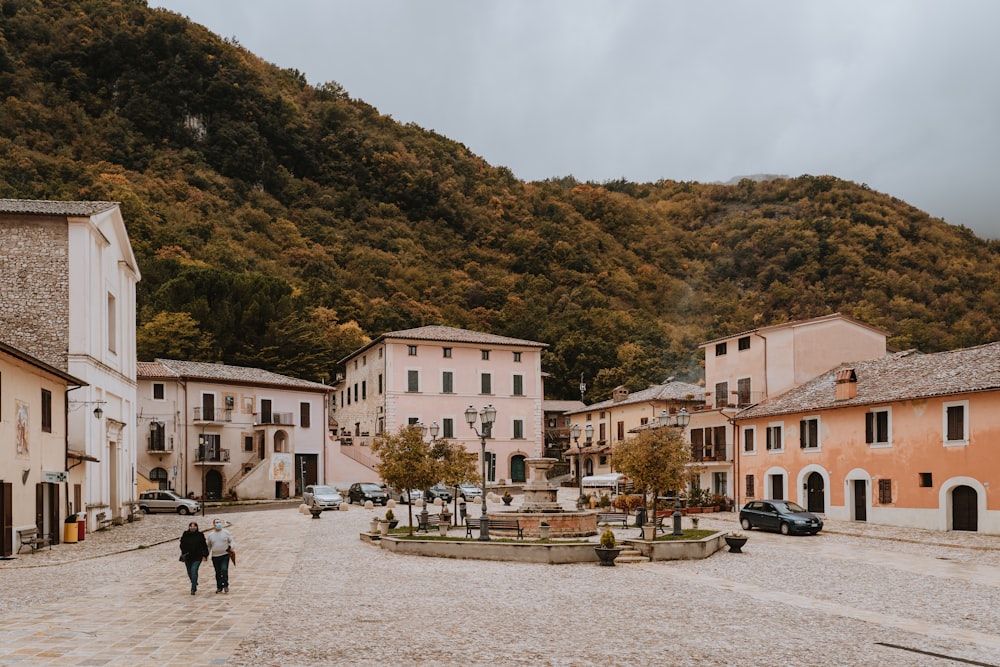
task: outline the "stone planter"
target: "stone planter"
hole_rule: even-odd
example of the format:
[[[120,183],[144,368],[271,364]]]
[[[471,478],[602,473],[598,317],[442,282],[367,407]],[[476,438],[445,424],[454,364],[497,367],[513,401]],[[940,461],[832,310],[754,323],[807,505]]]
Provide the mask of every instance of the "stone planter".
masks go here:
[[[370,526],[369,533],[374,534],[379,533],[379,520],[376,518],[372,518],[370,522]]]
[[[544,540],[548,540],[550,536],[551,526],[547,525],[539,525],[539,535],[540,539]]]
[[[506,496],[502,497],[503,504],[506,506],[510,506],[512,502],[513,498],[509,496]]]
[[[612,548],[605,548],[598,546],[594,548],[600,560],[600,566],[613,566],[615,565],[614,561],[623,549],[618,547]]]
[[[389,528],[389,521],[379,521],[378,523],[379,529],[379,533],[384,536],[388,534]]]
[[[653,524],[644,524],[642,528],[643,532],[643,539],[647,541],[653,541],[655,538],[656,530],[656,526]]]
[[[395,529],[397,526],[399,522],[398,520],[391,520],[387,523],[389,524],[388,526],[390,530]]]
[[[449,527],[450,527],[450,522],[442,521],[439,522],[438,527],[440,536],[447,536]]]
[[[323,511],[321,507],[309,507],[309,511],[313,519],[319,519]]]
[[[747,537],[741,537],[725,536],[725,540],[729,548],[730,553],[742,553],[741,549],[746,543],[748,539]]]

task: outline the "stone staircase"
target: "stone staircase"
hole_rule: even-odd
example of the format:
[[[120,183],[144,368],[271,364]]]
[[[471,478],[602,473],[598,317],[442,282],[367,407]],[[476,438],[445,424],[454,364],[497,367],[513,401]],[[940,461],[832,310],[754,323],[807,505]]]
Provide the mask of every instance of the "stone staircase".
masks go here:
[[[646,563],[650,562],[650,558],[642,555],[636,548],[624,547],[615,560],[615,565],[623,564]]]

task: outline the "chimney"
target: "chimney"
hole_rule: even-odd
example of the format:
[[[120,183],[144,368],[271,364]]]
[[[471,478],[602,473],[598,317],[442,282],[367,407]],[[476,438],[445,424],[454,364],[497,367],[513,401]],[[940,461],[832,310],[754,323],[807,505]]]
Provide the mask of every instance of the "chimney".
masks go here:
[[[628,398],[629,394],[628,388],[624,386],[618,386],[613,391],[612,399],[614,403],[620,402]]]
[[[854,369],[851,368],[838,371],[836,377],[836,400],[839,401],[852,399],[857,396],[857,378]]]

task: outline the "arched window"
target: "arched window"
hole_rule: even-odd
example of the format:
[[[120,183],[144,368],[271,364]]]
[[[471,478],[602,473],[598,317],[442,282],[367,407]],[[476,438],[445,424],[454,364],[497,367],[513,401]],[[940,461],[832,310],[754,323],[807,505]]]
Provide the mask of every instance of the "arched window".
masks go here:
[[[167,471],[159,467],[151,469],[149,477],[150,481],[155,483],[159,486],[157,488],[161,490],[166,490],[170,488],[168,478]]]

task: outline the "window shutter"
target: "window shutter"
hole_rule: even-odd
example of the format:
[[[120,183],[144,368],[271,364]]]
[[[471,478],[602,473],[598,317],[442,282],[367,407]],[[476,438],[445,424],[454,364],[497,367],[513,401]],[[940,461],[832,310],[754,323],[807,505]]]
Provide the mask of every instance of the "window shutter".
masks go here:
[[[809,422],[806,420],[800,420],[799,424],[800,434],[800,448],[806,448],[809,444]]]
[[[870,444],[874,442],[874,421],[875,415],[871,412],[865,414],[865,421],[866,443]]]

